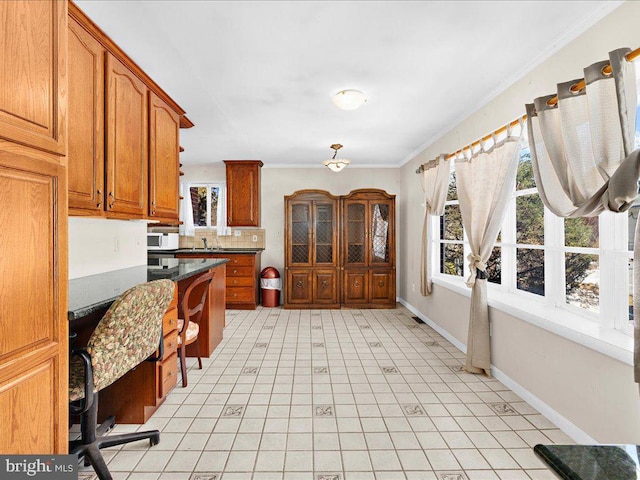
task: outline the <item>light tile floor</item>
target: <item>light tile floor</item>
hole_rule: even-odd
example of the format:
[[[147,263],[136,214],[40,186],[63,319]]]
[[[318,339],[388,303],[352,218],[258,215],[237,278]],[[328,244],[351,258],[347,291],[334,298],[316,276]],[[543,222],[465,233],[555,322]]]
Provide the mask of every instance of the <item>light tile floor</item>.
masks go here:
[[[115,432],[157,428],[161,430],[161,443],[150,449],[144,441],[102,451],[115,480],[517,480],[521,479],[548,480],[556,478],[534,454],[532,448],[537,443],[574,443],[542,415],[496,380],[461,371],[464,355],[430,327],[415,322],[410,312],[402,307],[391,310],[292,310],[259,308],[255,311],[228,310],[223,342],[200,370],[190,361],[188,388],[176,387],[150,421],[144,425],[117,425]],[[90,468],[82,470],[80,479],[95,479]]]

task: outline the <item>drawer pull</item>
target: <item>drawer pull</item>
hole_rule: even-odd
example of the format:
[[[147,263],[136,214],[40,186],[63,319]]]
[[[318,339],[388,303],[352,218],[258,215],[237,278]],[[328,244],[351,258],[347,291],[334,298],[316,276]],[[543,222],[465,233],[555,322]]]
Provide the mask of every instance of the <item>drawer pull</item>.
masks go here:
[[[170,319],[169,321],[169,325],[173,326],[174,324],[175,326],[175,321],[174,319]]]
[[[301,288],[303,287],[303,283],[300,279],[299,281],[297,281],[296,286],[297,288]]]
[[[233,280],[233,283],[236,284],[238,283],[237,280]]]
[[[237,297],[237,293],[234,293],[233,296],[236,297]]]
[[[170,349],[174,348],[174,344],[172,343],[173,342],[169,343],[169,349]]]
[[[234,274],[237,273],[237,269],[234,269],[233,272]]]

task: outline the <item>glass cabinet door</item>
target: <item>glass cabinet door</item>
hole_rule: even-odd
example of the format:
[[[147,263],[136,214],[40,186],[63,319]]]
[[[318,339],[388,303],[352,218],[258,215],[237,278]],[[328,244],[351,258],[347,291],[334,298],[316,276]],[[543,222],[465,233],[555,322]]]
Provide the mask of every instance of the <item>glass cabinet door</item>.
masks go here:
[[[290,206],[290,216],[291,220],[290,227],[290,243],[291,247],[290,252],[286,252],[290,255],[290,264],[303,265],[307,265],[311,264],[311,248],[310,244],[311,232],[311,211],[309,202],[302,203],[292,203]]]
[[[387,264],[391,261],[390,256],[390,243],[389,241],[392,218],[390,218],[391,212],[391,205],[387,202],[371,202],[369,206],[370,226],[370,243],[371,247],[370,254],[370,265],[383,264]]]
[[[352,201],[345,202],[346,220],[344,225],[345,231],[345,263],[351,265],[366,264],[366,227],[365,223],[366,217],[366,202]]]
[[[333,203],[314,203],[314,213],[315,227],[314,231],[315,235],[315,248],[314,261],[316,265],[323,264],[335,264],[335,247],[334,243],[335,213]]]

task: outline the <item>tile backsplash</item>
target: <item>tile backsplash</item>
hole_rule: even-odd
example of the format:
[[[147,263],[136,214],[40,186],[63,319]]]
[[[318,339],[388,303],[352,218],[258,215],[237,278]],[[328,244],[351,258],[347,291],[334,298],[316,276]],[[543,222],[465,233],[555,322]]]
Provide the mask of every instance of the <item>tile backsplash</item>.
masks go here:
[[[238,229],[232,228],[232,235],[218,236],[216,230],[196,231],[195,236],[179,236],[179,248],[204,248],[204,243],[202,238],[206,238],[208,246],[215,248],[219,247],[224,248],[265,248],[265,229]],[[235,235],[236,232],[240,232],[240,235]]]

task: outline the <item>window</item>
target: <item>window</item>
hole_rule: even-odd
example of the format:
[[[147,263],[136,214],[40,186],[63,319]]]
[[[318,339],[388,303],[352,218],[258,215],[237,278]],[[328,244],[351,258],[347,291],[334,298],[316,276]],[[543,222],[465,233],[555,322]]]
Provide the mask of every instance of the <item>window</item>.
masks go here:
[[[490,298],[499,294],[501,301],[505,298],[517,308],[526,309],[526,300],[550,307],[555,313],[552,320],[562,323],[567,312],[573,312],[586,322],[597,322],[600,326],[630,333],[633,317],[632,274],[633,240],[635,224],[640,210],[640,199],[627,215],[605,212],[598,217],[586,218],[559,218],[546,209],[536,187],[529,148],[525,140],[521,147],[515,187],[501,230],[487,265]],[[465,259],[470,252],[464,231],[457,194],[455,173],[453,164],[444,216],[432,220],[439,223],[439,234],[434,240],[433,248],[439,249],[439,255],[432,255],[434,277],[458,282],[469,273]],[[637,140],[640,147],[640,124],[639,120]]]
[[[440,264],[439,269],[434,270],[443,274],[462,277],[464,273],[464,242],[462,218],[457,195],[455,171],[453,169],[450,174],[448,191],[445,206],[445,212],[440,218],[440,229],[439,252]],[[452,168],[454,162],[451,162]]]
[[[194,227],[199,227],[208,228],[220,226],[224,223],[224,217],[225,213],[223,208],[225,191],[223,183],[216,184],[189,184],[189,192],[193,213],[193,219]]]

